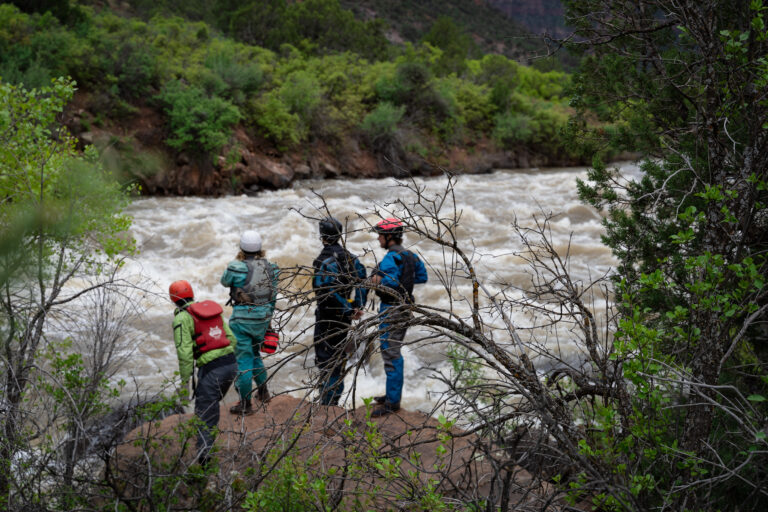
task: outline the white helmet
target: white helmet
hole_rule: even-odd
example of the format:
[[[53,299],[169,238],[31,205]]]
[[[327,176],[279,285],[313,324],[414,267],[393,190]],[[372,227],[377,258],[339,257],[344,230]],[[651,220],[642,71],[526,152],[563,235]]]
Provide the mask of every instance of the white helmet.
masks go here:
[[[262,247],[262,239],[259,233],[253,230],[249,230],[244,232],[241,236],[240,241],[240,248],[245,252],[252,253],[259,252]]]

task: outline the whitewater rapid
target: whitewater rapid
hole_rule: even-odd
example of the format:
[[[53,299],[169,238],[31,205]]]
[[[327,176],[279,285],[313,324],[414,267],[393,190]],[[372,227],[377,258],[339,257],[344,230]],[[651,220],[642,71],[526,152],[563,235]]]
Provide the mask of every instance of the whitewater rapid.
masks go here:
[[[267,257],[283,268],[309,266],[321,247],[314,218],[323,217],[321,195],[331,213],[351,229],[345,244],[370,269],[383,254],[374,235],[365,228],[378,219],[372,208],[400,199],[412,199],[393,179],[361,180],[314,180],[295,183],[292,188],[260,193],[254,196],[162,198],[137,199],[127,211],[134,218],[130,234],[135,238],[139,252],[127,261],[121,274],[142,284],[141,315],[131,321],[128,336],[136,342],[131,356],[116,376],[150,390],[174,379],[177,363],[171,328],[173,306],[166,297],[169,283],[184,278],[192,283],[197,298],[226,302],[229,291],[218,283],[223,270],[236,253],[240,232],[255,228],[263,237]],[[530,281],[530,271],[516,253],[522,248],[511,227],[513,220],[531,226],[533,217],[552,212],[551,234],[558,251],[569,247],[572,276],[585,281],[608,272],[615,263],[609,249],[601,243],[601,218],[598,212],[578,201],[576,180],[587,176],[584,167],[499,171],[490,174],[459,176],[455,189],[456,206],[461,212],[459,235],[477,263],[479,278],[494,290],[507,285],[524,289]],[[288,356],[294,356],[273,375],[270,386],[273,391],[305,396],[314,357],[311,349],[297,358],[295,352],[311,345],[312,309],[297,310],[281,335],[298,340],[299,345],[289,351],[267,357],[264,362],[271,368]],[[405,369],[404,408],[429,411],[442,388],[429,368],[446,369],[445,353],[430,344],[404,347]],[[384,376],[380,357],[375,356],[356,382],[358,406],[362,397],[383,394]],[[416,301],[447,308],[450,304],[444,288],[430,268],[430,283],[416,287]],[[405,245],[420,254],[425,261],[439,268],[444,260],[440,246],[412,235],[406,235]],[[447,177],[417,178],[416,184],[433,191],[445,187]],[[531,320],[512,311],[512,321],[524,324]],[[556,341],[567,359],[568,339]],[[306,278],[299,278],[291,287],[306,286]],[[407,339],[417,339],[420,333],[412,329]],[[288,306],[284,298],[277,303],[280,310]],[[347,377],[347,392],[353,382]],[[232,311],[225,307],[225,317]]]

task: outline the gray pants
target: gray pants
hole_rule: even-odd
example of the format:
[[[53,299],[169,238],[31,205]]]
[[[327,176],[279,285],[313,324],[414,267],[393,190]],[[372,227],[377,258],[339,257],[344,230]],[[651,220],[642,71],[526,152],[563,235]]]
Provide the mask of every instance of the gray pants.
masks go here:
[[[197,386],[195,390],[195,415],[204,423],[199,427],[197,440],[198,460],[202,462],[207,461],[208,455],[213,445],[215,438],[212,430],[217,427],[220,415],[220,409],[219,402],[223,399],[237,374],[236,358],[231,354],[218,359],[228,358],[224,364],[217,359],[199,369]]]

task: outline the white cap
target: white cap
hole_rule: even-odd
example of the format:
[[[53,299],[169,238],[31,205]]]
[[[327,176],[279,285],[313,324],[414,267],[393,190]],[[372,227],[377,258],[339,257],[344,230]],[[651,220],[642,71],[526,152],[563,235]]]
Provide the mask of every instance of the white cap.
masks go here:
[[[240,241],[240,247],[244,252],[253,253],[260,251],[262,247],[262,239],[259,233],[253,230],[249,230],[244,232],[241,236]]]

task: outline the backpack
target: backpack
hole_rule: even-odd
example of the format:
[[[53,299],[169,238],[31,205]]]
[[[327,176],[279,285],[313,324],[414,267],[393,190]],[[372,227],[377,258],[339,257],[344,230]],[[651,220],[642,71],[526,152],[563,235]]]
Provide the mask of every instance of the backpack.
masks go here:
[[[398,286],[391,289],[396,293],[390,292],[384,289],[376,288],[375,293],[383,303],[392,304],[398,304],[403,303],[403,298],[410,303],[414,302],[413,290],[415,282],[415,274],[416,268],[415,255],[400,246],[393,246],[389,249],[396,251],[400,257],[400,261],[398,264],[399,275],[397,276]]]
[[[193,355],[194,359],[198,359],[203,353],[213,350],[229,346],[230,342],[226,335],[221,314],[223,310],[221,306],[215,302],[208,300],[189,305],[185,310],[192,316],[194,323],[194,333],[192,337],[196,344],[194,348]]]
[[[269,262],[263,258],[253,260],[248,260],[244,261],[248,268],[248,272],[245,285],[241,287],[231,287],[230,292],[230,298],[233,304],[238,305],[251,305],[260,306],[268,304],[272,299],[274,290],[272,280],[273,282],[274,272]]]
[[[345,251],[341,255],[336,252],[331,256],[323,260],[316,271],[316,276],[313,283],[318,299],[318,305],[322,308],[338,308],[337,300],[332,296],[337,293],[347,300],[350,289],[350,285],[357,274],[354,265],[355,256]]]

